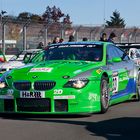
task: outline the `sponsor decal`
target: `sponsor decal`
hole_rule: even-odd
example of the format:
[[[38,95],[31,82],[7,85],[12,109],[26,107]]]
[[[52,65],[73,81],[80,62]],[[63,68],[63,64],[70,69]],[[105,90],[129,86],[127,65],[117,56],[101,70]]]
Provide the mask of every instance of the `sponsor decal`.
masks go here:
[[[62,77],[65,79],[67,79],[71,77],[67,75],[66,75]]]
[[[88,99],[91,100],[97,101],[97,94],[89,93],[89,95]]]
[[[99,74],[103,71],[101,69],[97,69],[96,72],[97,73]]]
[[[119,78],[119,82],[125,81],[130,79],[127,77],[121,77],[123,78]]]
[[[45,91],[20,91],[20,98],[45,98]]]
[[[53,68],[33,68],[29,71],[32,72],[51,72]]]
[[[8,89],[6,94],[4,95],[0,95],[0,99],[13,99],[14,98],[13,95],[14,92],[13,89]]]
[[[75,95],[67,95],[65,96],[54,96],[54,99],[75,99]]]
[[[54,94],[62,94],[63,92],[63,90],[61,89],[55,89],[54,92]]]
[[[118,72],[114,72],[112,76],[113,76],[112,79],[112,91],[113,93],[117,93],[118,91],[119,81]]]
[[[38,77],[38,76],[35,75],[31,77],[34,79]]]
[[[7,91],[7,95],[13,95],[14,91],[13,89],[8,89]]]

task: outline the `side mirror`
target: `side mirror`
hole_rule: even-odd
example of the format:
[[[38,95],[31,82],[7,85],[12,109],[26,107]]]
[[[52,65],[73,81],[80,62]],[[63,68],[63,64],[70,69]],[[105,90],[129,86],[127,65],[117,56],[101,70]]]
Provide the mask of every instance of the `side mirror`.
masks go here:
[[[118,57],[114,57],[113,59],[112,57],[112,62],[121,62],[122,60],[122,58]]]

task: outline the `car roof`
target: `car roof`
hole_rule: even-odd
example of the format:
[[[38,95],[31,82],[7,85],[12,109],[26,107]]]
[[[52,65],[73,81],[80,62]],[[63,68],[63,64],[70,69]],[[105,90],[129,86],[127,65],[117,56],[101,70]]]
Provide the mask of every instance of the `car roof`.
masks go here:
[[[123,49],[127,49],[134,48],[140,49],[140,43],[117,43],[116,45]]]
[[[80,42],[65,42],[61,43],[53,44],[48,45],[48,47],[61,45],[61,46],[66,45],[98,45],[109,44],[113,44],[109,42],[95,41],[82,41]]]
[[[23,52],[29,52],[29,53],[41,51],[43,49],[29,49],[27,50],[23,50]]]

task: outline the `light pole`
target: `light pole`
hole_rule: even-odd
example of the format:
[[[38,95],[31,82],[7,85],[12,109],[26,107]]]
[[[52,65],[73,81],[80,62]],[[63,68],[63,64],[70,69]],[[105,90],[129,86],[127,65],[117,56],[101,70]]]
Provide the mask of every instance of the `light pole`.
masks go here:
[[[7,21],[3,22],[3,17],[5,13],[8,13],[5,11],[1,10],[0,17],[1,17],[1,21],[2,31],[2,50],[5,55],[5,26],[6,22]]]
[[[105,29],[106,16],[106,0],[104,0],[103,11],[103,26]]]
[[[26,21],[26,22],[23,26],[23,50],[26,50],[27,48],[27,27],[30,23],[30,20]]]

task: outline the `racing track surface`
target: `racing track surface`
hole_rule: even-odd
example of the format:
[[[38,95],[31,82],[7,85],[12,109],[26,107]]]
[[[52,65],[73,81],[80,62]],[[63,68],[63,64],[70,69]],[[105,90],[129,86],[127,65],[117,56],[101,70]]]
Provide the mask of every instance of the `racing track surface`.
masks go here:
[[[140,138],[140,102],[125,102],[127,103],[123,103],[110,107],[110,108],[106,114],[92,114],[94,115],[88,117],[86,116],[70,116],[72,117],[64,116],[66,117],[60,116],[48,116],[43,116],[45,117],[37,116],[19,116],[15,115],[11,117],[9,115],[5,116],[0,115],[0,140],[121,140],[139,140]]]

